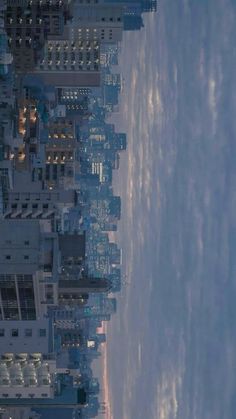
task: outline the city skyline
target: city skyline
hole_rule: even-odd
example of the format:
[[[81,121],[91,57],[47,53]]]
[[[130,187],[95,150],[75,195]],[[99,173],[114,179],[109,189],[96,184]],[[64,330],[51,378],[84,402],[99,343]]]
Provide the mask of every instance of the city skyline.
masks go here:
[[[113,191],[113,174],[119,171],[122,157],[127,148],[127,134],[109,121],[111,116],[119,111],[120,94],[123,89],[123,78],[117,71],[123,32],[143,29],[143,13],[156,12],[156,0],[115,2],[95,0],[89,3],[66,0],[17,1],[7,0],[0,3],[2,22],[1,32],[0,93],[1,154],[0,159],[0,406],[1,419],[38,418],[46,419],[54,415],[64,418],[70,416],[74,419],[95,417],[100,414],[110,416],[108,382],[103,381],[107,374],[107,362],[102,363],[104,370],[100,382],[95,375],[93,365],[103,352],[107,358],[106,340],[108,323],[117,310],[117,294],[123,289],[122,252],[115,239],[122,211],[121,197]]]
[[[116,0],[0,0],[0,415],[0,419],[90,419],[235,419],[235,278],[236,221],[235,216],[235,72],[236,4],[234,0]]]

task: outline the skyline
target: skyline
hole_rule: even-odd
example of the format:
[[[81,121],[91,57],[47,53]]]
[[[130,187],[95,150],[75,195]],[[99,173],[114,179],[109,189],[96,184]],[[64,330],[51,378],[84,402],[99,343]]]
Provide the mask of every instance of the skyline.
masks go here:
[[[109,116],[118,111],[120,93],[123,87],[123,80],[117,69],[122,38],[125,31],[138,32],[143,26],[143,12],[156,12],[156,0],[119,3],[94,1],[94,4],[78,4],[74,1],[64,0],[7,2],[0,4],[2,21],[1,33],[0,92],[0,290],[0,418],[47,419],[53,415],[63,418],[69,415],[74,419],[95,417],[102,413],[111,417],[106,341],[107,325],[117,310],[116,294],[121,291],[123,280],[121,273],[122,251],[114,240],[121,215],[121,197],[113,191],[113,176],[120,166],[121,156],[127,147],[127,135],[109,121]],[[99,382],[94,364],[100,357],[104,353],[102,378]]]
[[[0,256],[0,406],[19,406],[14,410],[0,411],[0,419],[21,419],[20,405],[24,405],[24,419],[48,419],[52,417],[79,419],[213,419],[235,419],[235,335],[236,313],[235,252],[236,248],[235,183],[235,74],[236,4],[234,0],[159,0],[156,13],[142,13],[155,11],[156,3],[148,0],[120,2],[93,0],[79,3],[67,0],[37,3],[25,1],[17,8],[8,0],[5,18],[8,40],[2,25],[0,48]]]

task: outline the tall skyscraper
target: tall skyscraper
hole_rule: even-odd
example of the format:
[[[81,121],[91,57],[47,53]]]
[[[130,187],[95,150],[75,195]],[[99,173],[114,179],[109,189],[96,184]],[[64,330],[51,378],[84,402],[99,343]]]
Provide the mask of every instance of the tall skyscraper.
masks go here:
[[[8,1],[5,21],[10,47],[14,57],[15,72],[25,74],[33,69],[42,55],[42,49],[46,38],[50,35],[58,35],[63,34],[64,24],[66,17],[67,5],[63,2],[54,2],[50,3],[45,1],[15,1],[17,2]]]

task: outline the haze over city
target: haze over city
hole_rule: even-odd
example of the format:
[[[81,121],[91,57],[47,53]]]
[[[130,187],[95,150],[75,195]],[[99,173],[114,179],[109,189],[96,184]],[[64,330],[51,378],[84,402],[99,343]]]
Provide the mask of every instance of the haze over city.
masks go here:
[[[115,419],[235,419],[235,277],[236,218],[235,213],[235,74],[236,0],[128,0],[124,1],[80,0],[1,0],[0,5],[0,324],[0,419],[98,418]]]

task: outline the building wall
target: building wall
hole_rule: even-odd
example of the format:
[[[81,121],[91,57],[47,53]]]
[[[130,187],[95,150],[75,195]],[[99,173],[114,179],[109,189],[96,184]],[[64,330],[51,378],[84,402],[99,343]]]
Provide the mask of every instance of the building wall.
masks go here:
[[[80,71],[99,71],[100,65],[100,47],[98,41],[94,40],[78,40],[77,37],[74,41],[66,40],[51,40],[45,43],[43,57],[36,69],[35,72],[51,72]]]
[[[77,71],[77,72],[73,70],[69,71],[41,71],[37,70],[36,74],[41,80],[43,82],[47,85],[52,85],[59,88],[74,87],[83,87],[81,86],[90,87],[96,87],[100,86],[100,71],[94,72],[96,71]]]
[[[9,220],[5,219],[0,221],[0,228],[1,232],[0,241],[0,311],[1,319],[10,320],[33,320],[41,317],[46,313],[48,305],[52,305],[57,303],[57,277],[59,260],[58,247],[58,238],[57,234],[47,230],[48,226],[47,221],[27,220]]]
[[[12,4],[7,9],[5,23],[11,50],[14,56],[15,69],[17,73],[28,72],[34,68],[41,56],[41,52],[45,39],[49,35],[58,35],[62,33],[64,25],[63,6],[52,7],[47,7],[42,4],[39,9],[35,3],[29,6],[27,15],[25,12],[25,6],[21,5]]]
[[[119,6],[115,5],[110,5],[98,4],[93,6],[89,5],[82,5],[77,9],[73,19],[74,33],[74,37],[78,36],[80,40],[81,39],[98,39],[102,43],[113,43],[122,41],[123,23],[123,8]]]
[[[39,218],[50,219],[54,217],[58,212],[61,205],[68,206],[73,206],[75,201],[75,192],[72,190],[65,190],[61,188],[52,190],[48,189],[43,189],[42,179],[46,180],[46,165],[43,163],[41,167],[33,167],[32,176],[34,181],[32,181],[30,173],[26,172],[18,173],[14,180],[14,188],[5,195],[4,202],[4,217],[11,219],[21,218],[24,219],[28,218],[35,219]],[[53,179],[53,170],[51,174],[47,179]]]
[[[39,223],[27,219],[27,224],[23,224],[17,220],[0,220],[0,227],[1,232],[0,239],[0,274],[34,274],[38,268],[40,261],[39,257],[40,241],[40,228]]]
[[[49,319],[39,319],[34,321],[30,320],[24,321],[0,321],[0,355],[7,353],[12,353],[16,354],[21,352],[24,353],[38,353],[38,352],[46,354],[52,352],[53,348],[53,334],[52,325]]]

